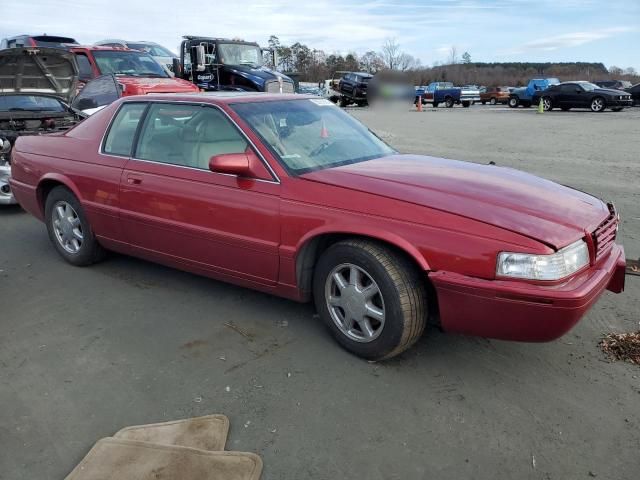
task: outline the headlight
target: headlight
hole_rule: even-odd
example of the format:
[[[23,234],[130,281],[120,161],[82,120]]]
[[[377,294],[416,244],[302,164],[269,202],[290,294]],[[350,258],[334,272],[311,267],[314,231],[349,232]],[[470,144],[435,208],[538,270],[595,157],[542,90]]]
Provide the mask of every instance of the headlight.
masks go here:
[[[577,271],[589,263],[589,254],[587,246],[584,240],[580,240],[550,255],[536,255],[506,252],[502,252],[498,255],[497,264],[497,275],[507,277],[537,280],[558,280],[564,278]]]

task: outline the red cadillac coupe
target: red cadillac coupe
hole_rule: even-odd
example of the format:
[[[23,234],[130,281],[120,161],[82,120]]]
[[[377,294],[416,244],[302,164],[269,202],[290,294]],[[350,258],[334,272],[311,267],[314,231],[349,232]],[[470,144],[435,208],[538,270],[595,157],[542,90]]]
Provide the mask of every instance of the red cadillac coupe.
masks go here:
[[[427,321],[436,322],[446,331],[521,341],[549,341],[569,331],[604,291],[622,292],[624,284],[625,251],[615,241],[619,219],[614,206],[589,195],[513,169],[396,152],[358,122],[326,100],[304,96],[227,92],[211,94],[169,94],[122,98],[64,133],[19,138],[13,151],[11,187],[20,205],[45,223],[54,248],[71,264],[82,266],[99,261],[108,249],[300,301],[313,300],[324,322],[341,346],[364,358],[378,360],[393,357],[411,346],[423,333]]]

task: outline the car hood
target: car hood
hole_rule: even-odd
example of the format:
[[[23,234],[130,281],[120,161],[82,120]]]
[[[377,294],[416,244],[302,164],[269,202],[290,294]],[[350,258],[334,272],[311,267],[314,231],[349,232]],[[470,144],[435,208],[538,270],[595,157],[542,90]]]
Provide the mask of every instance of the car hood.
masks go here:
[[[134,77],[121,76],[117,76],[116,78],[118,82],[125,86],[124,94],[127,95],[126,88],[128,86],[135,87],[145,93],[178,93],[199,91],[199,89],[191,82],[181,79],[171,77],[171,78]]]
[[[228,70],[241,76],[255,80],[255,79],[259,79],[264,82],[280,78],[287,82],[292,82],[292,80],[287,76],[263,66],[255,67],[248,65],[224,65]]]
[[[476,220],[527,236],[557,249],[561,248],[577,240],[593,230],[609,215],[608,207],[600,200],[590,195],[514,169],[417,155],[394,155],[381,158],[304,174],[300,178],[370,193],[444,211]]]
[[[78,80],[78,70],[74,55],[62,49],[34,47],[30,48],[17,48],[0,50],[0,93],[28,93],[53,95],[69,103],[75,94]]]
[[[603,94],[616,96],[617,95],[628,95],[628,92],[621,90],[606,88],[598,88],[593,90],[594,93],[598,93]]]

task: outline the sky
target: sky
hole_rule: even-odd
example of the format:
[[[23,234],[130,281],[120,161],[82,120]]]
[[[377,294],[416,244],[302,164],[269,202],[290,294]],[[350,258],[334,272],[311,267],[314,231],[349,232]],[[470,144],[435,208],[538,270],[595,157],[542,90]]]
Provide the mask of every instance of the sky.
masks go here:
[[[3,9],[0,18],[0,38],[17,34],[54,34],[75,37],[79,42],[88,44],[107,38],[156,41],[175,51],[183,34],[222,37],[239,37],[265,46],[270,35],[277,35],[283,44],[300,42],[329,53],[379,51],[386,38],[394,38],[404,51],[420,59],[423,65],[446,62],[454,45],[460,57],[466,50],[474,61],[494,62],[509,61],[573,61],[602,62],[607,66],[632,67],[640,72],[640,0],[422,0],[242,0],[238,2],[210,0],[129,0],[122,2],[99,0],[23,0]]]

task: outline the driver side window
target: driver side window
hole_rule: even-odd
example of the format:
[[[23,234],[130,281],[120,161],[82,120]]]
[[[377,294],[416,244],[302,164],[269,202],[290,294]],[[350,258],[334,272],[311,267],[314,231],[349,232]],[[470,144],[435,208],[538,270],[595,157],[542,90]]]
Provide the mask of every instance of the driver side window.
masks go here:
[[[150,109],[143,126],[135,157],[140,159],[205,170],[209,170],[209,161],[212,156],[230,153],[242,153],[247,150],[248,144],[244,137],[223,113],[216,108],[185,104],[153,104]]]

